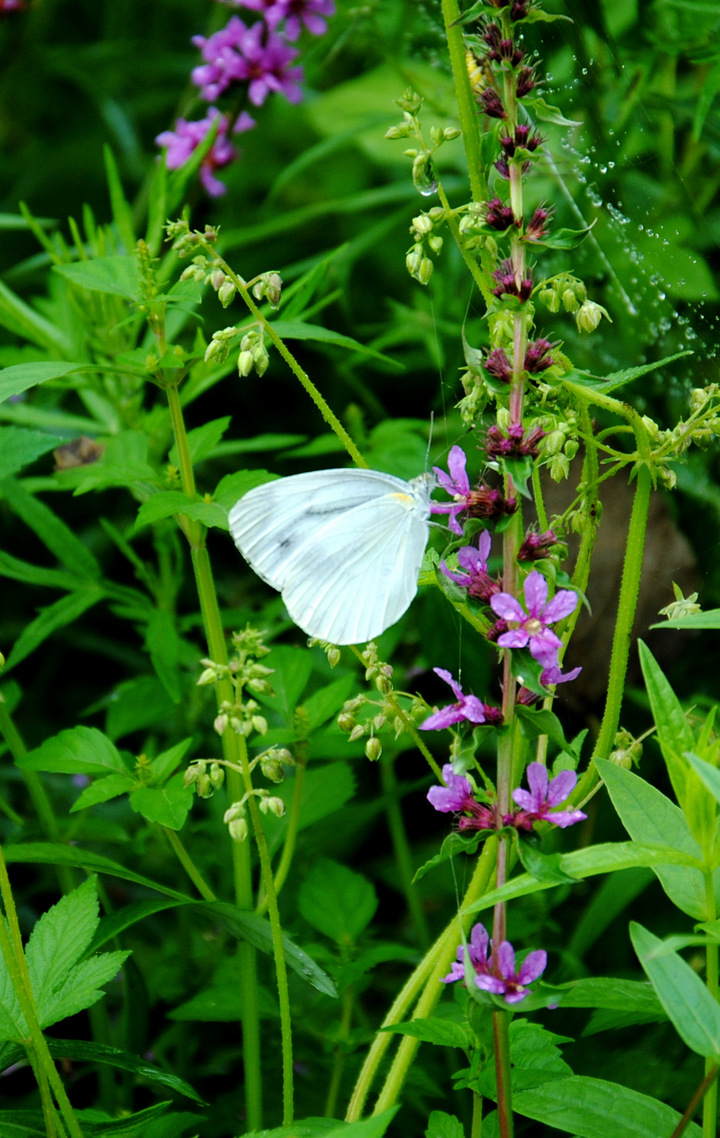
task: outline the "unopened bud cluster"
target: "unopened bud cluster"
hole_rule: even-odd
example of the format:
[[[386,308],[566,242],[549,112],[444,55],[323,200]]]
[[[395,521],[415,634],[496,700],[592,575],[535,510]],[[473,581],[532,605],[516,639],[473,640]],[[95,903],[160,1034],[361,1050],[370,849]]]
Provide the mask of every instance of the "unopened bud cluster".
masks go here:
[[[241,377],[247,377],[254,369],[260,378],[265,372],[269,364],[269,355],[265,345],[262,332],[256,328],[246,333],[243,337],[238,358],[238,372]]]
[[[281,798],[269,795],[267,790],[262,789],[251,791],[245,794],[242,799],[231,804],[225,812],[223,821],[227,826],[232,841],[241,842],[247,839],[249,832],[246,809],[246,803],[250,797],[258,798],[258,805],[262,813],[266,814],[270,813],[277,817],[281,817],[284,813],[285,807]]]
[[[562,310],[574,315],[578,329],[583,332],[592,332],[597,328],[603,316],[607,319],[612,320],[605,308],[587,298],[587,289],[582,281],[568,273],[563,273],[546,282],[540,290],[539,296],[550,312],[556,313]]]
[[[622,728],[616,733],[612,750],[608,756],[609,761],[627,770],[631,769],[633,765],[637,766],[642,756],[642,743],[634,738],[627,730]]]
[[[272,271],[263,273],[252,283],[251,288],[252,293],[255,299],[261,300],[266,299],[273,309],[278,308],[280,304],[282,287],[282,279],[279,273]]]
[[[366,668],[365,677],[368,682],[373,682],[383,698],[373,701],[369,696],[359,695],[345,702],[337,720],[339,728],[348,735],[348,741],[355,742],[366,737],[365,754],[372,761],[379,759],[382,753],[382,746],[377,734],[385,730],[393,730],[396,739],[406,730],[408,718],[412,721],[426,714],[421,701],[413,699],[412,707],[405,716],[398,713],[397,694],[392,687],[392,667],[379,659],[376,644],[372,641],[361,655]]]
[[[210,798],[216,790],[222,788],[225,778],[225,773],[222,765],[217,762],[200,759],[191,763],[185,772],[182,784],[187,788],[193,788],[200,798]]]

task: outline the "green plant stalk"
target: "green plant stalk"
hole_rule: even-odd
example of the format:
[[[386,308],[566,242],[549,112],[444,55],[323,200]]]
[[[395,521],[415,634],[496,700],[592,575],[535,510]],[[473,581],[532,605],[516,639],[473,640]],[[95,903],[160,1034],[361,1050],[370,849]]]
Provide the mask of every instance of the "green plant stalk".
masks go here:
[[[458,921],[463,932],[469,926],[469,920],[462,915],[464,908],[484,895],[487,890],[490,879],[496,869],[496,854],[497,842],[489,840],[485,845],[476,865],[457,917],[453,919],[429,951],[419,969],[430,956],[430,971],[424,982],[424,989],[416,1005],[412,1018],[425,1018],[431,1014],[443,991],[442,978],[448,971],[455,956],[458,940]],[[419,1040],[406,1036],[401,1039],[396,1055],[372,1113],[378,1114],[392,1106],[397,1101],[409,1069],[419,1046]],[[386,1018],[385,1023],[392,1023],[398,1020]]]
[[[495,1064],[500,1138],[512,1138],[513,1132],[512,1103],[512,1087],[509,1045],[509,1024],[510,1018],[508,1012],[501,1009],[496,1009],[492,1012],[494,1047],[496,1060]],[[503,1108],[499,1109],[502,1102]]]
[[[203,899],[211,902],[217,900],[216,896],[207,884],[184,846],[177,832],[166,826],[161,826],[163,831],[173,851]]]
[[[639,590],[652,482],[650,469],[643,464],[638,470],[637,483],[627,538],[620,593],[612,647],[606,703],[601,725],[592,758],[608,758],[619,724],[633,625]],[[588,776],[586,771],[583,782]]]
[[[472,1113],[470,1138],[482,1138],[482,1120],[483,1098],[479,1093],[473,1091],[472,1106]]]
[[[71,1138],[83,1138],[82,1131],[51,1055],[37,1017],[34,998],[13,897],[4,857],[0,845],[0,887],[6,920],[0,919],[0,950],[23,1015],[27,1024],[30,1038],[24,1043],[34,1057],[33,1068],[37,1064],[36,1074],[47,1081],[53,1093]]]
[[[477,107],[472,92],[466,66],[465,47],[460,19],[461,14],[457,0],[442,0],[442,10],[459,112],[460,121],[470,180],[471,192],[473,201],[478,202],[485,200],[488,195],[487,184],[483,172],[478,125]]]
[[[341,1046],[349,1037],[354,1001],[353,985],[350,985],[343,995],[342,1006],[342,1011],[335,1051],[332,1073],[325,1105],[324,1117],[333,1118],[335,1113],[342,1074],[344,1066],[345,1056]]]
[[[57,821],[50,800],[40,779],[36,772],[19,768],[37,815],[49,838],[53,841],[61,841]],[[5,702],[0,697],[0,731],[7,745],[13,760],[17,763],[27,753],[27,749],[7,709]],[[70,891],[73,885],[72,876],[62,872],[64,867],[57,867],[58,877],[64,892]]]
[[[703,1101],[702,1130],[703,1138],[713,1138],[717,1135],[718,1107],[718,1079],[711,1076],[717,1069],[716,1060],[706,1056],[704,1066],[705,1079],[709,1082]],[[709,940],[706,949],[706,982],[708,990],[717,1003],[719,994],[719,955],[718,944]],[[711,922],[715,920],[717,915],[714,886],[713,874],[711,870],[704,873],[707,921]]]
[[[304,742],[298,745],[298,756],[293,785],[293,793],[288,816],[288,821],[285,839],[282,852],[274,878],[274,885],[276,896],[280,892],[289,872],[292,863],[300,820],[301,805],[307,767],[307,746]],[[268,906],[267,898],[264,894],[259,901],[256,909],[257,915],[264,915]]]
[[[380,760],[380,774],[387,820],[400,883],[419,943],[424,948],[428,946],[430,938],[428,926],[418,893],[413,887],[413,879],[414,875],[413,862],[399,799],[399,788],[392,757],[387,758],[383,755]]]
[[[243,995],[241,1014],[243,1058],[245,1078],[245,1102],[248,1126],[252,1129],[262,1128],[262,1087],[261,1042],[259,1011],[256,996],[256,950],[245,941],[239,946],[240,984]],[[205,543],[205,531],[201,524],[186,519],[187,525],[185,529],[190,545],[192,563],[210,659],[217,663],[228,664],[228,653],[211,566]],[[183,489],[188,496],[195,497],[195,481],[177,386],[169,386],[167,394]],[[240,909],[253,910],[253,896],[249,842],[240,843],[232,841],[231,845],[235,899]],[[225,759],[236,767],[243,765],[239,738],[233,731],[225,731],[221,738]],[[237,770],[227,769],[227,789],[230,802],[239,801],[243,793],[243,781]],[[217,704],[233,702],[234,694],[229,677],[223,677],[216,683]]]
[[[352,439],[317,388],[278,335],[272,324],[264,315],[254,301],[244,282],[209,243],[200,242],[232,281],[247,307],[306,392],[319,410],[324,420],[340,440],[350,456],[357,466],[364,468],[368,465]]]

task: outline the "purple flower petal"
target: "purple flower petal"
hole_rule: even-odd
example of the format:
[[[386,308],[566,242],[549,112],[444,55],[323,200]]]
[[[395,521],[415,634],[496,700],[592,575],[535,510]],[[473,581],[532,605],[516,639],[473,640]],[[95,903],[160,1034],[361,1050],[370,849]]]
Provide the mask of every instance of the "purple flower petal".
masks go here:
[[[518,982],[524,985],[528,984],[539,978],[546,968],[547,962],[547,952],[544,950],[536,950],[529,953],[523,962],[518,973],[517,978]]]
[[[556,806],[567,799],[574,789],[577,783],[577,774],[573,771],[567,770],[563,770],[551,781],[545,795],[547,802],[550,807]],[[541,764],[529,764],[532,766]]]
[[[576,593],[570,590],[560,590],[548,603],[545,608],[543,614],[544,621],[548,623],[554,623],[570,615],[577,608],[578,598]]]
[[[510,621],[519,621],[523,622],[527,619],[527,615],[517,599],[510,594],[505,592],[500,592],[491,597],[490,601],[490,605],[494,613],[503,619]]]
[[[533,570],[525,580],[524,591],[528,615],[538,618],[542,616],[548,593],[548,583],[544,576],[537,570]]]

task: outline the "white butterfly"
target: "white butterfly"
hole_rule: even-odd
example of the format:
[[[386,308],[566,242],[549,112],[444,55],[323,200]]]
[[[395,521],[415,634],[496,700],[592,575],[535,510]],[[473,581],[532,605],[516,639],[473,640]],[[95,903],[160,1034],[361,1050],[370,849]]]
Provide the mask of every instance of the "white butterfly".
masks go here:
[[[234,505],[229,514],[230,533],[244,558],[264,581],[280,592],[291,619],[310,636],[337,644],[363,643],[381,634],[405,613],[416,593],[418,576],[429,534],[430,496],[436,477],[425,473],[408,482],[388,474],[364,469],[328,469],[279,479],[252,489]]]

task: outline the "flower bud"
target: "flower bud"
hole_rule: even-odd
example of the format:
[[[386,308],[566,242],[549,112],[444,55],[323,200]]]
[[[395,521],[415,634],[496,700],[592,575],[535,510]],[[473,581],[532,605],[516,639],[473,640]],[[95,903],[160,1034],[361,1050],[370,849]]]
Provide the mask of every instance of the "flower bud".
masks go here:
[[[379,739],[372,735],[367,741],[365,748],[366,757],[371,761],[377,761],[380,757],[382,753],[382,746]]]
[[[247,377],[252,372],[255,362],[253,353],[249,351],[242,351],[239,353],[237,365],[239,374],[242,377]]]
[[[326,656],[331,669],[335,667],[339,664],[342,655],[341,651],[338,647],[334,646],[327,649]]]
[[[375,684],[376,688],[381,694],[386,695],[392,691],[392,682],[386,675],[378,675],[375,680]]]
[[[431,260],[426,257],[422,257],[419,269],[416,278],[421,284],[426,285],[428,284],[434,271],[434,266]]]
[[[237,818],[230,822],[228,826],[229,833],[232,840],[238,842],[242,842],[246,840],[248,836],[248,825],[245,818]]]
[[[214,729],[218,735],[222,736],[227,729],[229,721],[227,713],[221,713],[214,719]]]
[[[437,234],[428,237],[428,245],[435,254],[439,254],[442,248],[443,242],[443,238]]]
[[[225,779],[225,771],[223,767],[216,762],[213,762],[210,767],[209,774],[210,781],[215,789],[219,789],[223,786]]]
[[[575,313],[580,306],[573,288],[566,288],[562,293],[561,299],[565,310],[571,313]]]
[[[454,127],[447,127],[443,129],[443,139],[447,141],[453,140],[459,137],[462,133],[461,129]]]
[[[260,764],[263,775],[271,781],[278,784],[284,780],[284,776],[283,765],[278,759],[269,757],[262,760]]]
[[[208,775],[204,773],[201,773],[196,780],[196,790],[198,795],[202,798],[207,798],[212,797],[214,790],[212,783]]]
[[[187,788],[195,784],[198,780],[201,774],[205,773],[205,764],[204,759],[191,764],[184,773],[183,780],[184,787]]]
[[[218,291],[218,298],[223,308],[227,308],[231,303],[234,297],[236,291],[234,283],[227,278]]]
[[[267,733],[268,727],[267,721],[263,716],[257,715],[253,715],[251,718],[251,723],[253,728],[258,734],[263,735]]]
[[[348,733],[352,731],[356,725],[354,716],[346,712],[341,712],[337,719],[337,723],[340,730]]]
[[[585,301],[576,314],[576,323],[579,331],[592,332],[599,324],[604,314],[609,319],[607,312],[603,307],[591,301]]]
[[[269,811],[278,818],[283,816],[285,812],[285,805],[282,799],[271,796],[266,799],[266,811]]]
[[[419,238],[432,232],[433,226],[431,218],[426,214],[421,214],[411,220],[412,221],[410,233]]]
[[[549,465],[550,475],[553,481],[558,482],[562,481],[569,476],[569,461],[565,454],[561,453],[553,456]]]
[[[555,313],[559,312],[560,308],[560,297],[556,289],[552,287],[547,287],[540,290],[539,296],[541,301],[547,307],[550,312]]]
[[[384,713],[380,713],[376,715],[372,721],[373,728],[378,731],[382,729],[387,721],[387,717]]]
[[[204,669],[197,681],[196,680],[197,686],[203,686],[213,684],[217,682],[218,676],[216,667],[213,665]]]
[[[356,724],[350,733],[349,738],[349,742],[354,742],[361,738],[365,735],[366,730],[364,725],[360,724]]]

